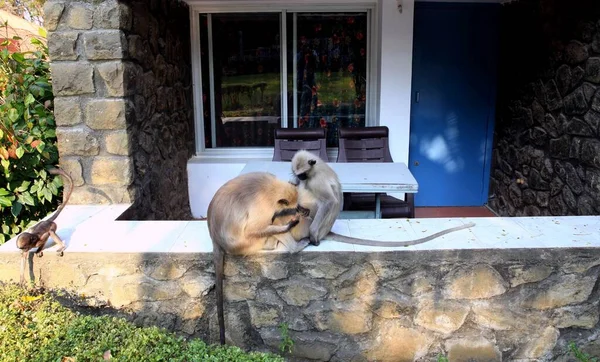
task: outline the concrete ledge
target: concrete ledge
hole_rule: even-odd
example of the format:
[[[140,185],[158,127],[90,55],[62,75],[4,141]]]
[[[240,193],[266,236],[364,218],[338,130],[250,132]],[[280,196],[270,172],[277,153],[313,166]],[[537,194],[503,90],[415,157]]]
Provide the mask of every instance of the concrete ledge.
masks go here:
[[[475,228],[454,233],[429,243],[404,248],[369,248],[327,241],[294,255],[271,253],[250,257],[227,257],[225,269],[225,304],[228,342],[244,348],[277,352],[282,337],[277,327],[282,323],[287,324],[295,344],[291,356],[294,360],[347,361],[399,361],[434,360],[441,352],[451,360],[520,361],[566,360],[567,343],[573,341],[586,351],[600,350],[600,242],[599,217],[532,218],[424,219],[402,220],[346,220],[336,223],[336,231],[349,235],[396,240],[415,238],[472,220],[478,224]],[[212,342],[218,341],[211,246],[205,221],[114,221],[129,205],[107,206],[68,206],[58,220],[59,232],[68,245],[63,258],[46,251],[43,258],[31,257],[30,277],[39,285],[69,291],[77,303],[124,315],[140,325],[155,325]],[[17,281],[19,276],[19,255],[12,240],[0,248],[0,281]]]
[[[324,240],[319,247],[310,246],[303,252],[377,252],[388,251],[445,250],[539,248],[571,248],[575,247],[592,248],[600,247],[600,216],[568,216],[562,217],[476,218],[388,219],[338,220],[332,231],[345,235],[363,238],[398,241],[416,239],[445,229],[472,221],[476,223],[476,227],[455,232],[423,244],[407,247],[392,248],[351,245],[328,240]],[[208,232],[206,221],[115,221],[130,205],[68,205],[57,219],[58,234],[67,244],[66,252],[78,252],[145,253],[149,252],[168,253],[212,253],[212,245]],[[0,253],[18,251],[14,239],[0,246]]]

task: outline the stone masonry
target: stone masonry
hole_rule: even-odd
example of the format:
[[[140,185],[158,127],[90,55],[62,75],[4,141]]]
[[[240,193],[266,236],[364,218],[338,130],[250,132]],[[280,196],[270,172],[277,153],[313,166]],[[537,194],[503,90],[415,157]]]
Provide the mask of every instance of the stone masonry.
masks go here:
[[[227,335],[228,341],[243,348],[279,353],[278,346],[281,341],[280,323],[287,323],[294,346],[291,354],[284,355],[292,361],[434,361],[440,353],[455,361],[572,361],[566,345],[573,340],[585,352],[600,357],[600,250],[596,248],[578,249],[559,249],[404,251],[376,253],[320,252],[241,258],[227,257],[225,271],[225,287]],[[32,261],[36,283],[51,288],[67,289],[78,305],[98,307],[106,311],[113,308],[140,325],[155,325],[212,342],[218,341],[214,292],[214,276],[211,254],[174,253],[134,254],[66,253],[62,259],[49,255]],[[9,253],[0,256],[0,281],[18,280],[18,256]]]
[[[133,219],[190,219],[186,164],[194,151],[189,30],[189,14],[187,5],[177,0],[137,1],[92,1],[48,0],[44,6],[53,81],[60,165],[72,175],[76,187],[70,202],[76,204],[133,203],[126,217]]]
[[[502,7],[501,52],[497,118],[490,188],[490,206],[502,216],[577,215],[600,215],[600,2],[593,0],[570,2],[558,0],[520,0]]]

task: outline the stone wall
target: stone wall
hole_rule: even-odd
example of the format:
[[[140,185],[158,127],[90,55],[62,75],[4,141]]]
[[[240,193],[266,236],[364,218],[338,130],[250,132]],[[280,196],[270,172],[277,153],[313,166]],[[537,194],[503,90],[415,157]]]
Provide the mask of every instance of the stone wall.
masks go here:
[[[573,341],[586,352],[600,357],[599,299],[600,248],[582,249],[551,249],[432,251],[406,251],[378,253],[309,252],[293,255],[227,259],[225,286],[228,341],[244,348],[277,352],[282,337],[277,325],[287,322],[293,342],[292,360],[354,361],[432,361],[441,353],[453,361],[539,361],[552,360],[567,361],[567,343]],[[218,340],[214,295],[214,277],[210,254],[128,254],[66,253],[62,259],[49,256],[34,259],[33,273],[37,282],[47,287],[66,288],[80,305],[118,308],[139,325],[156,325],[214,342]],[[18,256],[0,253],[0,281],[18,280]]]
[[[194,151],[191,88],[191,69],[188,5],[176,0],[136,1],[70,1],[50,0],[45,3],[45,18],[51,62],[60,163],[73,177],[76,187],[70,201],[75,204],[134,203],[126,216],[136,219],[165,219],[190,218],[186,163]]]
[[[502,216],[539,215],[600,215],[600,1],[584,0],[572,2],[557,0],[520,0],[503,6],[501,14],[501,52],[497,115],[489,205]]]

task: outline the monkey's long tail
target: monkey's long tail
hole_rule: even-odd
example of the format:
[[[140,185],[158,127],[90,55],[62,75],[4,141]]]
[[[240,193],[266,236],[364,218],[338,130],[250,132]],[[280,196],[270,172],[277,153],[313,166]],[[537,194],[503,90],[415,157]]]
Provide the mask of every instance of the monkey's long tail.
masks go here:
[[[218,317],[219,329],[219,334],[221,346],[225,344],[225,331],[223,299],[223,285],[224,263],[224,252],[219,245],[213,242],[213,260],[215,272],[215,276],[216,298]]]
[[[73,190],[73,181],[69,174],[63,170],[59,168],[53,168],[47,171],[54,175],[61,175],[65,177],[68,181],[69,185],[66,193],[63,197],[63,201],[51,217],[46,220],[52,222],[59,216],[59,215],[68,202],[70,198],[71,194]]]
[[[342,235],[332,232],[331,232],[323,239],[327,240],[327,239],[350,244],[384,247],[392,247],[409,246],[424,243],[449,233],[475,226],[475,223],[471,222],[470,223],[463,225],[443,230],[434,234],[421,238],[413,240],[397,242],[398,241],[383,241],[355,238]]]

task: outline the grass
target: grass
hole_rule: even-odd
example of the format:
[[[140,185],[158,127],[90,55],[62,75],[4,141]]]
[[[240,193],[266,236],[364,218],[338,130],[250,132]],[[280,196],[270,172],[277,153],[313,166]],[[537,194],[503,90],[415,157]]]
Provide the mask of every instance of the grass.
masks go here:
[[[53,361],[69,362],[92,361],[178,361],[182,362],[211,361],[283,361],[279,356],[255,352],[247,353],[236,347],[209,345],[198,339],[187,340],[172,333],[156,327],[137,327],[124,319],[110,316],[92,316],[79,314],[63,306],[49,293],[28,291],[13,284],[0,284],[0,361]]]
[[[569,351],[578,361],[583,362],[597,362],[599,361],[598,357],[593,357],[588,354],[587,354],[580,350],[578,346],[574,342],[570,342],[568,345]]]

